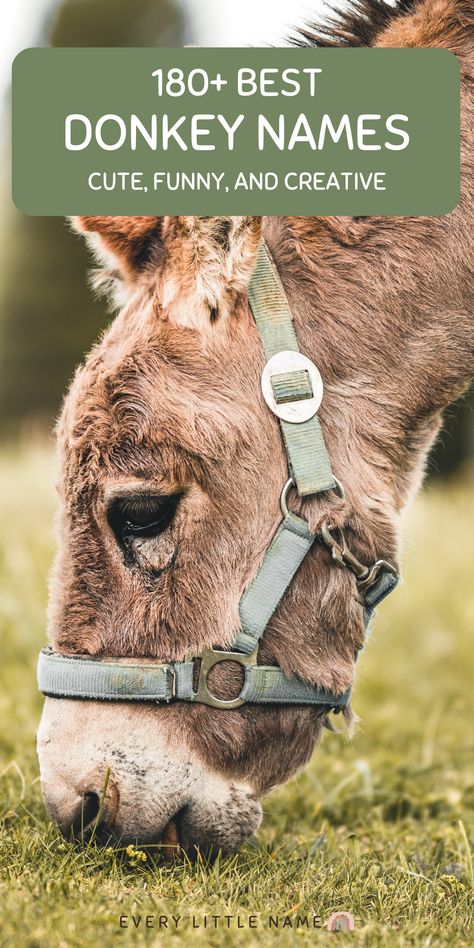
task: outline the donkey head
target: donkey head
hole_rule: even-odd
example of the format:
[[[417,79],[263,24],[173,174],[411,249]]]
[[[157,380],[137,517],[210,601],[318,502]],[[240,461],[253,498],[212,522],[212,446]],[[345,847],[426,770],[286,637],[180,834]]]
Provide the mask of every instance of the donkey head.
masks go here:
[[[295,505],[316,532],[324,520],[344,528],[351,547],[363,563],[382,558],[397,562],[400,513],[420,482],[425,457],[439,427],[441,410],[463,390],[473,369],[470,195],[466,187],[457,210],[443,219],[230,218],[78,218],[75,222],[108,266],[102,277],[119,295],[122,311],[76,373],[59,422],[60,478],[59,549],[51,587],[50,636],[57,652],[160,661],[181,661],[212,646],[230,647],[239,624],[239,599],[256,572],[280,520],[279,497],[288,473],[278,423],[263,402],[259,381],[265,361],[260,338],[249,309],[247,288],[263,233],[286,290],[302,351],[319,366],[326,388],[319,414],[334,472],[346,488],[345,500],[331,491]],[[259,825],[260,797],[305,765],[327,719],[328,708],[243,706],[231,711],[178,702],[162,706],[47,699],[38,739],[44,797],[49,812],[66,832],[100,821],[104,833],[124,839],[232,850]],[[333,563],[325,546],[315,544],[265,630],[258,661],[281,666],[284,673],[341,694],[353,683],[355,657],[364,640],[364,612],[353,574]],[[241,668],[230,662],[212,669],[208,683],[217,697],[232,698],[241,688]],[[415,45],[427,22],[404,15],[402,45]],[[384,27],[396,46],[395,22]],[[466,76],[465,130],[469,128]]]

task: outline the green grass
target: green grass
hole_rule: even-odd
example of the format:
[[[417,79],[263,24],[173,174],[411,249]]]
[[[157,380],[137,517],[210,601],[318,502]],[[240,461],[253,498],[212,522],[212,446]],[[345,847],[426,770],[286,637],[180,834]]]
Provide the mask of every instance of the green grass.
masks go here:
[[[380,609],[370,643],[360,662],[354,705],[363,720],[354,739],[328,734],[305,773],[265,800],[265,820],[258,837],[235,857],[205,864],[158,867],[115,855],[92,845],[82,851],[62,839],[46,819],[41,800],[33,738],[42,703],[35,689],[35,656],[44,639],[46,580],[53,549],[54,463],[50,449],[40,444],[4,452],[0,459],[1,548],[0,571],[1,654],[0,685],[0,942],[14,946],[77,946],[125,944],[183,943],[286,946],[305,939],[322,944],[334,935],[290,927],[267,929],[268,914],[288,917],[294,927],[298,915],[318,914],[324,922],[332,911],[343,908],[355,914],[357,932],[339,936],[345,945],[472,945],[472,858],[469,845],[474,805],[473,734],[474,594],[472,585],[474,498],[465,484],[430,488],[418,499],[408,519],[404,560],[405,585]],[[230,928],[191,930],[191,915],[207,915],[234,915]],[[144,929],[146,916],[182,915],[177,932]],[[119,915],[129,916],[129,929],[119,929]],[[247,928],[248,915],[257,915],[257,929]],[[134,929],[131,915],[142,916],[141,927]],[[235,928],[238,914],[243,928]]]

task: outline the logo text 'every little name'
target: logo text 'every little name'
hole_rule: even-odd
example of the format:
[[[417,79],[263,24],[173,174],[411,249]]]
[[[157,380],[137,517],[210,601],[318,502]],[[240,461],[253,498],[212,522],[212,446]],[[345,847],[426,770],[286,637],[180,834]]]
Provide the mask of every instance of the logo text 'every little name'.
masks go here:
[[[317,930],[325,927],[332,931],[352,931],[355,927],[354,917],[348,912],[340,911],[332,914],[325,923],[318,914],[297,914],[293,912],[281,915],[271,914],[263,916],[255,914],[243,915],[205,915],[200,916],[193,914],[189,916],[161,914],[161,915],[142,914],[120,915],[118,920],[119,928],[124,929],[158,929],[163,932],[184,928],[213,930],[214,929],[254,929],[263,928],[274,929]]]

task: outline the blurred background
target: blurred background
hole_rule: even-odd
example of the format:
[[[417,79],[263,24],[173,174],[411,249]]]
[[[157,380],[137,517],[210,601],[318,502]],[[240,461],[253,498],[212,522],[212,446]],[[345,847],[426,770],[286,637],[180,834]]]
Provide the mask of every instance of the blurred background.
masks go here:
[[[283,44],[292,28],[321,14],[324,0],[240,0],[234,3],[221,0],[17,0],[3,7],[0,17],[0,106],[1,110],[0,243],[2,258],[0,269],[0,436],[9,440],[43,431],[50,432],[66,386],[76,365],[110,317],[102,301],[95,301],[85,279],[90,261],[81,243],[69,233],[62,218],[27,218],[14,209],[10,196],[10,74],[12,58],[23,48],[29,46],[178,46],[188,42],[206,46]],[[443,435],[429,463],[432,476],[445,476],[471,466],[474,455],[474,415],[472,396],[450,410]]]

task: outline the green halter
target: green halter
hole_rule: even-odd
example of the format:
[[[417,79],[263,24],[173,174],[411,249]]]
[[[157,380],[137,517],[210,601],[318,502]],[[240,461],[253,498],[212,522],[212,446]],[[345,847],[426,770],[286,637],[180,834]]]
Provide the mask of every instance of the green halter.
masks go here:
[[[368,567],[360,563],[347,548],[341,531],[336,539],[326,525],[319,534],[311,533],[306,520],[287,509],[288,493],[293,486],[302,497],[334,489],[343,497],[343,487],[332,472],[317,414],[323,391],[321,376],[315,365],[300,352],[286,295],[268,251],[262,242],[249,288],[249,299],[255,321],[260,333],[267,362],[262,375],[262,392],[268,407],[279,419],[288,460],[289,478],[282,491],[281,504],[283,517],[256,575],[242,596],[239,609],[241,625],[230,651],[208,649],[184,662],[155,663],[136,660],[129,661],[60,654],[48,647],[40,652],[38,666],[38,687],[46,696],[134,702],[169,702],[173,700],[196,702],[223,709],[232,709],[247,703],[259,703],[320,705],[340,711],[347,703],[351,690],[340,693],[331,692],[295,677],[288,678],[278,666],[257,665],[259,644],[270,619],[300,566],[316,539],[327,545],[335,562],[355,572],[358,587],[364,598],[366,628],[377,604],[397,585],[398,575],[393,566],[381,559]],[[244,669],[244,684],[238,697],[228,700],[219,699],[208,690],[207,677],[211,668],[224,661],[236,662]],[[198,687],[193,687],[195,658],[200,660]]]

